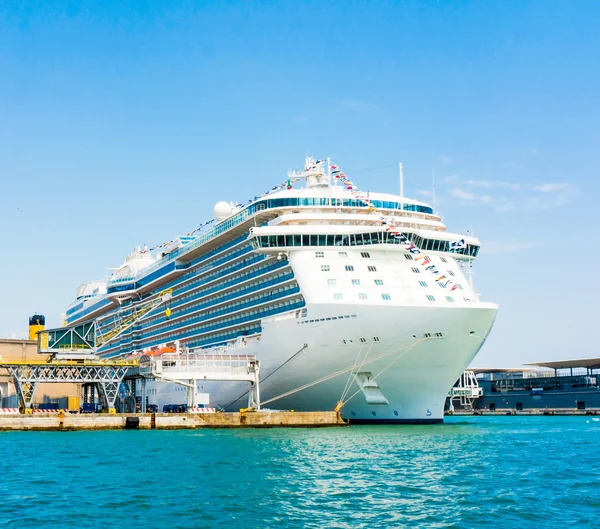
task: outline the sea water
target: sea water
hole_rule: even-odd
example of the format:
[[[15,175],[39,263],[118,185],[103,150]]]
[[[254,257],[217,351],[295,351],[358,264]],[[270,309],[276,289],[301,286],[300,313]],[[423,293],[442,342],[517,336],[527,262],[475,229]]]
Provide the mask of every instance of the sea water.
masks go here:
[[[591,417],[451,417],[441,426],[360,426],[320,429],[267,429],[172,431],[29,432],[0,433],[0,526],[31,528],[49,527],[202,528],[329,527],[352,528],[393,527],[531,528],[600,527],[600,421]]]

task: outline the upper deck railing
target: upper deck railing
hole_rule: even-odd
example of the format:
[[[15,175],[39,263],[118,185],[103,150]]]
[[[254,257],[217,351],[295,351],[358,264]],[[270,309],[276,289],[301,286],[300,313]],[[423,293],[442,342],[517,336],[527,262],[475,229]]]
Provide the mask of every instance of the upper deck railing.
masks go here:
[[[142,269],[134,279],[143,277],[172,261],[181,255],[189,252],[230,229],[242,223],[257,213],[265,210],[286,207],[328,207],[337,208],[341,207],[363,209],[369,209],[363,200],[355,199],[320,197],[285,197],[260,200],[252,204],[198,236],[192,241],[170,252],[151,265]],[[389,201],[371,200],[371,202],[377,209],[400,210],[432,215],[433,209],[423,205]],[[110,280],[111,284],[118,282]]]

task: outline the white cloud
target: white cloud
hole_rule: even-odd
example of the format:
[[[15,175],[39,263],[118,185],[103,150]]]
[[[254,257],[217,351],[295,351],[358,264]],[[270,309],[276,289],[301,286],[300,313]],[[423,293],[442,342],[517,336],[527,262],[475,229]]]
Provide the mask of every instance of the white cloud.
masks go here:
[[[450,190],[450,195],[454,198],[464,201],[468,203],[475,203],[486,204],[491,201],[491,195],[479,195],[472,193],[460,188],[454,188]]]
[[[449,183],[458,182],[459,180],[459,179],[458,175],[454,174],[452,174],[445,176],[443,179],[444,182]]]
[[[514,190],[519,190],[523,187],[519,184],[503,181],[499,181],[477,180],[469,179],[461,181],[464,185],[475,187],[482,187],[486,188],[499,187],[506,188]]]
[[[490,241],[482,246],[482,252],[491,255],[514,253],[528,250],[537,246],[541,243],[533,241],[513,242]]]
[[[534,190],[546,193],[558,191],[563,190],[570,190],[571,188],[570,184],[566,183],[548,183],[539,185],[533,187]]]
[[[515,210],[524,211],[535,211],[548,210],[566,205],[571,201],[576,190],[573,186],[565,182],[513,182],[505,180],[470,179],[461,178],[458,174],[454,173],[445,176],[442,181],[449,186],[445,194],[442,185],[440,191],[440,202],[444,202],[444,193],[446,197],[446,202],[456,206],[477,206],[486,205],[498,213],[504,213]]]
[[[428,198],[432,198],[433,196],[433,194],[431,190],[417,190],[416,193],[416,195],[421,196]]]

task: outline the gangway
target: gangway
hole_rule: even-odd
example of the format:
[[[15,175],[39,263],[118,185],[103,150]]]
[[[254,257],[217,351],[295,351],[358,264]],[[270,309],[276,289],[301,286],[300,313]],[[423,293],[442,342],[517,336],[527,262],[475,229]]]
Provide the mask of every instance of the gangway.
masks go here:
[[[449,403],[449,411],[454,411],[453,399],[458,399],[461,406],[467,409],[473,409],[473,405],[474,401],[483,395],[483,390],[479,385],[474,372],[467,370],[460,377],[454,387],[451,388],[448,395]]]
[[[260,410],[260,394],[259,383],[260,369],[259,362],[254,355],[246,354],[231,355],[223,354],[202,354],[177,352],[175,353],[165,353],[157,357],[146,355],[141,356],[137,370],[138,374],[142,379],[142,402],[145,403],[145,381],[150,378],[178,384],[188,388],[188,407],[197,407],[197,381],[244,381],[250,384],[248,407],[254,410]]]
[[[169,302],[172,296],[172,289],[168,289],[161,292],[155,297],[122,307],[114,313],[89,321],[75,325],[52,329],[43,330],[38,333],[38,354],[50,353],[53,358],[72,360],[78,358],[87,358],[91,355],[96,355],[101,347],[106,346],[144,317],[162,305]],[[170,311],[167,305],[165,312],[169,317]]]

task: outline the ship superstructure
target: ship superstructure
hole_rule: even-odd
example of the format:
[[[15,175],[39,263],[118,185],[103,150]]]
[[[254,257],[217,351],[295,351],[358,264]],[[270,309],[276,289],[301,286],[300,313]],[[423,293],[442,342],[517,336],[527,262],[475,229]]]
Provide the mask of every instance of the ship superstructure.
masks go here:
[[[300,410],[332,409],[340,399],[345,402],[341,412],[353,421],[400,422],[441,422],[446,393],[481,348],[492,326],[497,310],[496,304],[480,302],[468,274],[481,245],[477,238],[448,232],[441,219],[428,204],[391,194],[359,191],[337,166],[308,158],[303,172],[289,174],[288,181],[246,204],[217,203],[214,217],[203,228],[154,249],[137,248],[106,281],[92,282],[79,288],[77,300],[67,309],[66,322],[71,325],[94,319],[101,322],[99,332],[107,332],[137,307],[168,289],[173,292],[167,306],[147,314],[99,351],[105,358],[147,353],[175,342],[190,354],[195,352],[255,354],[261,363],[263,402],[287,394],[273,403],[273,407]],[[245,385],[208,382],[200,390],[210,394],[211,406],[233,409],[244,403]],[[150,402],[161,406],[181,399],[175,384],[156,384],[148,390]]]

